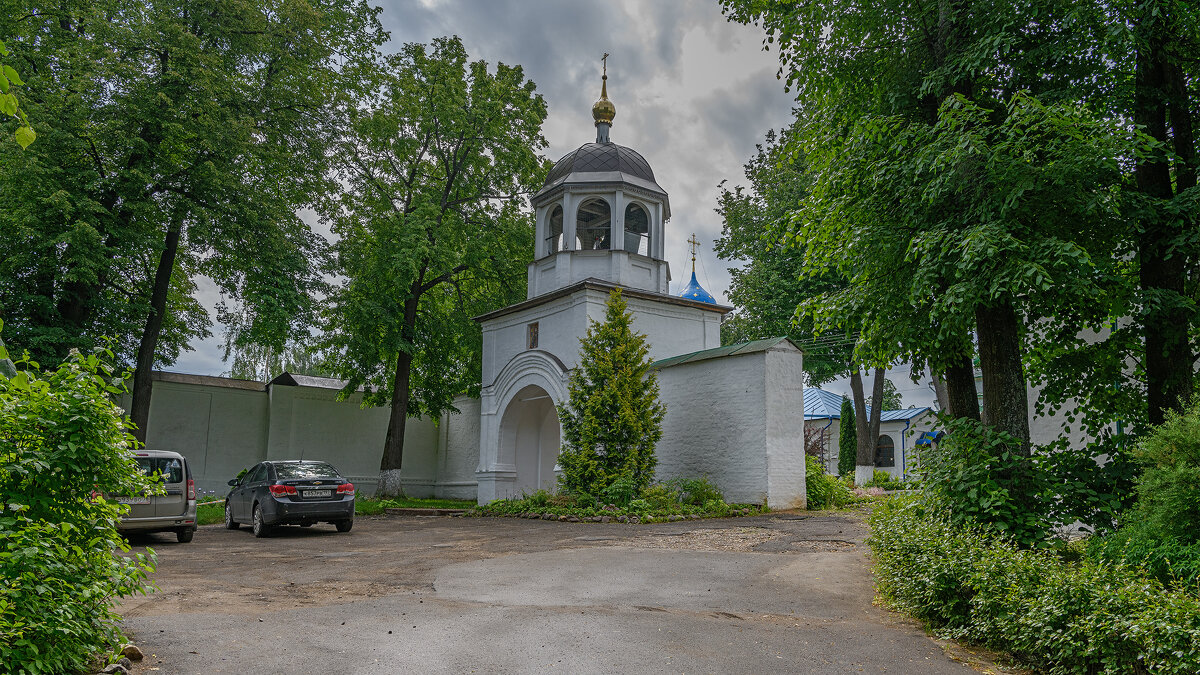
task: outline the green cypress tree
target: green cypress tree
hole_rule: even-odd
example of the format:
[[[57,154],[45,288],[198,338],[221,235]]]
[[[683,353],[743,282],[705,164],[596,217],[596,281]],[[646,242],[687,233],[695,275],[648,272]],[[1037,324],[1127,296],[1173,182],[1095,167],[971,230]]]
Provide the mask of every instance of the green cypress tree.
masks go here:
[[[649,370],[648,345],[645,336],[631,330],[632,317],[618,289],[613,291],[608,301],[605,320],[601,323],[592,322],[581,342],[580,364],[570,375],[568,404],[558,405],[563,444],[559,459],[562,486],[566,492],[599,495],[620,478],[630,482],[639,492],[649,485],[656,467],[655,446],[662,434],[661,427],[666,408],[659,400],[659,387],[655,375]]]
[[[840,413],[839,438],[838,472],[840,476],[853,476],[855,471],[857,448],[857,440],[856,423],[853,405],[850,400],[844,398]]]

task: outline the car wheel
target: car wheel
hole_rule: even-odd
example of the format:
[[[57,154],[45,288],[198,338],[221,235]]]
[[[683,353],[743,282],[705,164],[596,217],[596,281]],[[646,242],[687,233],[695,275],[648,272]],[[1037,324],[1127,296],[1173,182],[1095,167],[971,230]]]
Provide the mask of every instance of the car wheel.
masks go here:
[[[239,524],[233,520],[231,505],[227,502],[226,502],[224,510],[224,521],[226,529],[233,530],[239,529]]]
[[[255,537],[260,538],[268,537],[270,533],[270,528],[264,523],[262,509],[259,504],[255,504],[253,514],[252,530]]]
[[[192,541],[194,534],[194,530],[187,528],[183,528],[176,531],[178,543],[187,543]]]
[[[347,520],[337,521],[335,524],[337,531],[343,533],[348,532],[352,529],[353,523],[352,518]]]

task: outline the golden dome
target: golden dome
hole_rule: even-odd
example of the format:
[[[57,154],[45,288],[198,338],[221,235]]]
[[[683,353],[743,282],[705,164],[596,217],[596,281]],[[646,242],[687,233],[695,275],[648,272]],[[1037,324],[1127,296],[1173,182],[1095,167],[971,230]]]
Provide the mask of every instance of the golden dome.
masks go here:
[[[611,125],[616,114],[616,110],[615,105],[607,98],[606,83],[607,77],[605,73],[602,79],[602,90],[600,98],[595,102],[592,108],[593,117],[597,125],[603,123]]]

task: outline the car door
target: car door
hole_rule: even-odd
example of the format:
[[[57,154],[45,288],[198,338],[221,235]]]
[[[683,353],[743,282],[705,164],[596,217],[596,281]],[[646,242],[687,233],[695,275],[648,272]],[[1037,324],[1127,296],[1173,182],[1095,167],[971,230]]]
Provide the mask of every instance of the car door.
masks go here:
[[[183,461],[177,458],[167,457],[156,459],[156,466],[161,476],[161,480],[164,484],[165,494],[155,496],[155,515],[159,517],[182,516],[187,507],[186,486],[186,473],[184,469]]]
[[[259,463],[247,476],[242,491],[242,513],[241,518],[248,519],[252,517],[252,507],[257,493],[260,487],[265,481],[268,467],[266,463]]]
[[[235,520],[244,523],[248,516],[247,495],[248,487],[254,475],[260,468],[261,464],[254,466],[245,473],[231,492],[230,499],[231,506]]]

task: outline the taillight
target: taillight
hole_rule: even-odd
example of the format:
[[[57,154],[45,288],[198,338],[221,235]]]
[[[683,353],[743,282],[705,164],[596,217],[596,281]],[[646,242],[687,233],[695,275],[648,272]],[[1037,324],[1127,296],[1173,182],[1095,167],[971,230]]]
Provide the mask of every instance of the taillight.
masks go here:
[[[194,480],[189,478],[187,482],[187,498],[190,502],[196,500],[196,491],[195,487]]]
[[[296,487],[289,485],[272,485],[268,488],[271,495],[277,497],[287,496],[289,495],[294,496],[298,494]]]
[[[347,482],[338,486],[337,491],[338,494],[343,494],[351,496],[354,496],[355,492],[355,486],[351,483]]]

